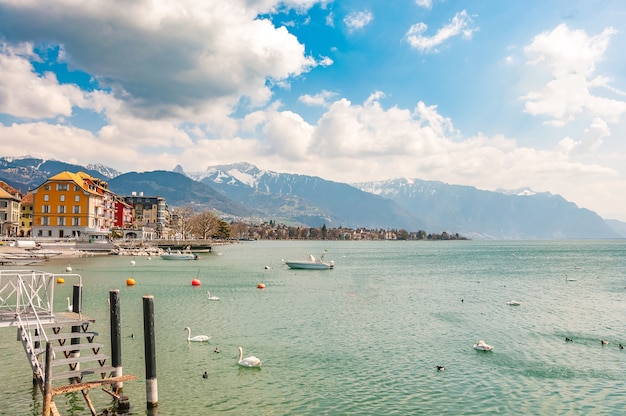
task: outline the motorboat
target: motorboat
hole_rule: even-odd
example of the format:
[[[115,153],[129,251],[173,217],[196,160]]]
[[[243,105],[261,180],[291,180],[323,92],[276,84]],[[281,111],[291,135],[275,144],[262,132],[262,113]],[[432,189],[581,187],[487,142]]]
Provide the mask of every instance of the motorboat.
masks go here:
[[[507,302],[507,305],[513,306],[517,306],[521,305],[521,302],[514,300],[512,300]]]
[[[199,259],[198,255],[188,250],[182,252],[178,250],[174,252],[168,249],[167,253],[161,254],[160,257],[164,260],[197,260]]]
[[[473,348],[477,350],[486,351],[491,351],[493,350],[493,346],[490,345],[485,343],[483,340],[481,340],[474,344]]]
[[[324,261],[326,250],[318,260],[313,255],[309,255],[308,260],[296,261],[285,261],[288,267],[292,269],[311,269],[315,270],[332,269],[334,268],[334,262],[330,261],[328,262]]]

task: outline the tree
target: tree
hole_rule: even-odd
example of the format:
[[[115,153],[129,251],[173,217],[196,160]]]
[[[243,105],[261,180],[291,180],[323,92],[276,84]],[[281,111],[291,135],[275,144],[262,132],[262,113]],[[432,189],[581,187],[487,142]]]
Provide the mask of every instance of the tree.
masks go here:
[[[190,231],[198,237],[204,239],[208,239],[217,233],[219,229],[219,225],[220,221],[215,215],[208,211],[203,211],[191,218],[189,222]]]
[[[171,226],[183,239],[187,238],[190,231],[190,222],[194,214],[194,211],[192,207],[181,207],[172,209],[171,218]]]

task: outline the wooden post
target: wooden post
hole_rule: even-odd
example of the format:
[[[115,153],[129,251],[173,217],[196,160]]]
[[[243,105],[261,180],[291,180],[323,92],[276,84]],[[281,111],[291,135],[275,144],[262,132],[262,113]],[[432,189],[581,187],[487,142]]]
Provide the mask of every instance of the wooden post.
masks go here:
[[[82,287],[80,284],[76,284],[73,286],[72,307],[72,311],[75,313],[80,314],[82,309]],[[70,351],[70,357],[80,357],[80,349]],[[80,333],[83,327],[79,326],[72,326],[71,331],[73,333]],[[74,345],[80,344],[80,338],[71,338],[70,343]],[[76,363],[74,368],[71,369],[75,370],[80,370],[80,363]]]
[[[158,407],[158,394],[156,368],[156,353],[155,342],[154,319],[154,297],[151,295],[144,295],[143,300],[144,331],[145,365],[146,383],[146,389],[147,409],[152,409]]]
[[[46,346],[46,351],[45,364],[43,401],[42,416],[50,416],[52,403],[52,397],[51,374],[52,360],[53,348],[51,343],[47,341]]]
[[[111,361],[112,365],[115,369],[114,376],[119,377],[123,375],[122,366],[121,341],[121,327],[120,304],[120,291],[117,289],[110,291],[110,314],[111,348]],[[116,386],[117,390],[123,388],[123,383],[119,382]]]

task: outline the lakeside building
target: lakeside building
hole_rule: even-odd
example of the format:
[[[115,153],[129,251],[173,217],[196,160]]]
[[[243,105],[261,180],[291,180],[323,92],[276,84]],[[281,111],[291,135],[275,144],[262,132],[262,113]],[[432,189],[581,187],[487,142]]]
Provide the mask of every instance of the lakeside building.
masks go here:
[[[0,237],[10,237],[17,236],[20,222],[20,205],[22,197],[18,191],[7,184],[0,181]]]
[[[116,202],[117,196],[109,190],[106,182],[82,172],[75,173],[64,171],[50,178],[33,191],[33,222],[32,233],[33,237],[75,238],[81,240],[104,240],[108,239],[110,229],[114,226],[116,218]]]
[[[33,205],[34,195],[31,191],[22,198],[20,206],[20,220],[18,236],[21,237],[28,237],[32,236],[33,214]]]
[[[144,196],[143,192],[133,192],[131,196],[124,197],[124,202],[134,209],[134,225],[139,228],[150,228],[154,229],[158,238],[167,238],[170,231],[170,213],[165,198],[157,196]]]

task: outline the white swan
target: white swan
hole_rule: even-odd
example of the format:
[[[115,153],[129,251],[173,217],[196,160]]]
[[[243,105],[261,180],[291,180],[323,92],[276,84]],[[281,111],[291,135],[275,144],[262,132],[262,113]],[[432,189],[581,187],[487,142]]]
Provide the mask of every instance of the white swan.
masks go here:
[[[242,359],[243,353],[242,347],[238,347],[239,354],[238,361],[238,365],[246,367],[260,367],[262,363],[261,360],[254,356],[250,356]]]
[[[190,342],[204,342],[208,341],[211,337],[204,335],[196,335],[198,336],[191,337],[191,330],[188,326],[183,329],[186,330],[188,335],[187,336],[187,341]]]
[[[481,340],[474,344],[473,348],[477,350],[488,351],[489,351],[493,350],[493,346],[487,344],[482,340]]]
[[[208,290],[206,291],[208,298],[208,300],[215,301],[219,301],[220,299],[220,298],[215,296],[211,296],[210,292]]]
[[[70,264],[68,262],[68,265],[65,270],[69,273],[70,272],[72,272],[72,268]]]
[[[70,298],[68,297],[66,297],[67,307],[67,311],[72,312],[73,312],[73,306],[70,302]]]

